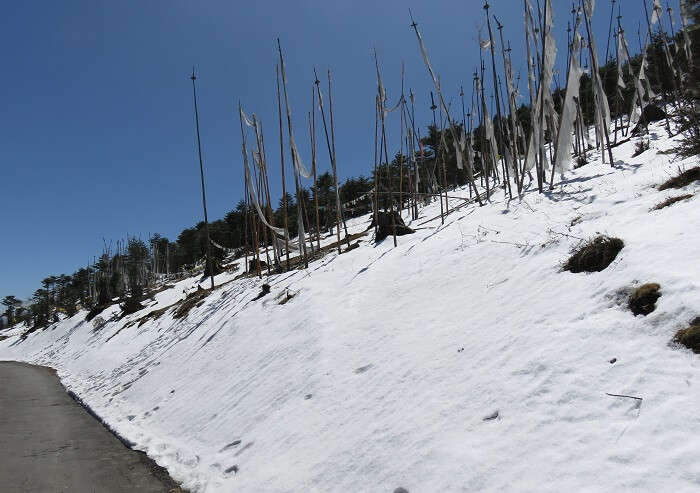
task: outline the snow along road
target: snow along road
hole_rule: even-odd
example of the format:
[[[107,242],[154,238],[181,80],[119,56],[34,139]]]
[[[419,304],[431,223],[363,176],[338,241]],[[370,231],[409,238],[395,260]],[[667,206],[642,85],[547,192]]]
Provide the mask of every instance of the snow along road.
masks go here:
[[[73,493],[94,492],[157,492],[180,491],[165,472],[143,454],[130,450],[92,417],[66,393],[53,370],[44,367],[12,362],[0,362],[0,489],[4,492],[69,492]]]

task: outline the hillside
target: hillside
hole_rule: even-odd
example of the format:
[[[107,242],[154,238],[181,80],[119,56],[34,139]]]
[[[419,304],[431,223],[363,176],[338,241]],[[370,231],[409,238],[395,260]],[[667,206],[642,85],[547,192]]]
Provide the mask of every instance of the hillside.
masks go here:
[[[199,492],[391,492],[402,486],[411,493],[473,491],[696,491],[700,486],[700,357],[671,342],[675,333],[700,314],[700,212],[697,181],[681,190],[659,191],[655,187],[683,169],[697,166],[697,157],[682,161],[665,152],[675,147],[659,126],[651,126],[651,149],[634,158],[634,141],[615,148],[616,169],[596,161],[567,174],[552,193],[530,192],[509,202],[501,191],[484,207],[469,205],[454,212],[440,225],[438,202],[421,209],[415,234],[375,244],[369,235],[361,239],[359,248],[338,256],[333,250],[306,269],[270,276],[271,293],[255,301],[263,281],[227,273],[216,277],[218,288],[182,318],[173,318],[177,306],[164,310],[197,289],[198,278],[184,280],[157,294],[147,309],[122,318],[117,304],[99,315],[106,323],[98,329],[81,312],[21,339],[16,331],[0,343],[0,359],[23,360],[56,368],[63,382],[123,436],[163,466],[189,490]],[[621,238],[625,245],[611,265],[601,272],[572,274],[560,268],[574,246],[600,233]],[[652,314],[634,316],[626,305],[631,290],[646,282],[660,283],[662,293]],[[667,198],[684,194],[696,195],[659,210],[649,211]],[[367,229],[369,216],[351,223],[353,233]],[[467,188],[450,195],[469,197]]]

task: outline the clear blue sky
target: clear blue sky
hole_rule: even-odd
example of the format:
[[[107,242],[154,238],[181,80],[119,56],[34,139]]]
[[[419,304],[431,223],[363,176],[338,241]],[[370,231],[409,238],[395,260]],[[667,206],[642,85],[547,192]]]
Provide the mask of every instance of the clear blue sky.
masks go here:
[[[251,2],[225,1],[29,0],[3,3],[0,21],[3,74],[0,84],[2,99],[0,114],[0,199],[3,215],[0,243],[0,297],[11,293],[27,299],[45,276],[73,272],[102,251],[102,241],[158,232],[174,239],[180,231],[202,219],[190,80],[188,76],[193,64],[197,66],[200,115],[210,218],[221,218],[241,197],[240,135],[235,107],[239,98],[248,112],[257,114],[263,121],[268,156],[273,170],[273,193],[279,194],[275,77],[276,39],[279,35],[285,51],[296,135],[303,155],[308,156],[306,124],[314,65],[322,74],[329,65],[333,71],[337,143],[341,178],[369,173],[373,157],[375,75],[372,51],[377,47],[390,100],[395,101],[400,90],[401,61],[406,63],[406,86],[417,94],[418,121],[427,124],[430,83],[406,12],[410,6],[421,29],[435,70],[441,75],[444,90],[457,106],[460,83],[471,93],[471,74],[478,63],[478,29],[485,24],[481,1],[273,1]],[[521,0],[491,0],[492,11],[505,26],[504,35],[512,42],[515,73],[524,69],[524,36]],[[562,70],[571,1],[554,0],[555,24],[560,52],[558,64]],[[644,17],[641,0],[622,0],[624,24],[636,53],[638,21]],[[604,51],[611,3],[600,0],[593,20],[600,52]],[[320,168],[328,168],[327,155],[321,152]]]

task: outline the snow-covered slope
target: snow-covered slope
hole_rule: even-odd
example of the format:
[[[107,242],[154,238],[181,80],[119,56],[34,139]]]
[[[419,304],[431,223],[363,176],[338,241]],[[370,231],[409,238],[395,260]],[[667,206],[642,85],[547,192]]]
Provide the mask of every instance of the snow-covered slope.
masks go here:
[[[698,160],[674,161],[672,154],[657,153],[674,147],[659,127],[652,127],[652,149],[633,159],[633,142],[616,148],[617,169],[595,162],[568,174],[551,194],[528,191],[522,200],[507,201],[501,192],[482,208],[469,206],[439,220],[416,225],[439,214],[439,204],[421,210],[421,219],[415,222],[417,233],[375,245],[366,237],[359,248],[339,256],[333,251],[307,269],[271,276],[272,293],[255,302],[262,280],[242,279],[227,282],[184,319],[174,320],[172,310],[141,325],[131,324],[151,310],[162,309],[196,286],[194,278],[159,294],[149,309],[108,323],[100,331],[84,320],[84,311],[20,342],[16,336],[0,342],[0,359],[20,359],[56,367],[63,381],[117,430],[195,492],[393,492],[399,486],[413,493],[470,491],[700,491],[700,357],[670,344],[674,332],[700,314],[700,211],[696,183],[683,191],[660,192],[654,187]],[[573,274],[559,269],[569,250],[581,240],[602,233],[622,238],[626,245],[611,266],[597,274]],[[626,306],[629,289],[649,281],[662,285],[656,312],[634,317]],[[650,208],[667,197],[692,192],[693,198],[650,213]],[[606,392],[641,397],[642,400],[610,396]],[[233,279],[232,273],[217,277],[217,283]]]

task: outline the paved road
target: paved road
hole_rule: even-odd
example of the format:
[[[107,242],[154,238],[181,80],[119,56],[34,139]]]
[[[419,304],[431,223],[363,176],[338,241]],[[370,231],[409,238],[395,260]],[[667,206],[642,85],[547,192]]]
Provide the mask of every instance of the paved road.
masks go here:
[[[7,493],[60,493],[165,492],[178,491],[177,486],[165,472],[143,454],[127,448],[79,405],[66,393],[54,371],[48,368],[13,362],[0,362],[0,491]]]

